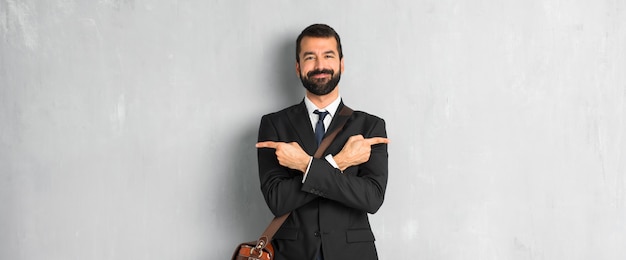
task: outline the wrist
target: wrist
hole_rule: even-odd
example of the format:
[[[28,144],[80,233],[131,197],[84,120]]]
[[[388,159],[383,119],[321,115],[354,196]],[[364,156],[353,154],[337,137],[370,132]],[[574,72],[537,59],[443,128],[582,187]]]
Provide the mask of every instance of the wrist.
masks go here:
[[[303,162],[298,169],[304,173],[306,173],[308,170],[312,162],[313,158],[314,157],[308,156]]]
[[[336,154],[338,155],[333,156],[333,158],[335,162],[336,163],[338,168],[343,172],[345,169],[349,167],[349,164],[341,154]]]

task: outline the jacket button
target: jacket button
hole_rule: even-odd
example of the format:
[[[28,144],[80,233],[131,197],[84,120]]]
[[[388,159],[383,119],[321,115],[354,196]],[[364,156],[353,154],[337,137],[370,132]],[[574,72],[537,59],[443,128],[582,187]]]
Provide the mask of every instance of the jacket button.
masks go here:
[[[316,237],[320,237],[320,233],[316,231],[315,233],[314,231],[314,236]]]

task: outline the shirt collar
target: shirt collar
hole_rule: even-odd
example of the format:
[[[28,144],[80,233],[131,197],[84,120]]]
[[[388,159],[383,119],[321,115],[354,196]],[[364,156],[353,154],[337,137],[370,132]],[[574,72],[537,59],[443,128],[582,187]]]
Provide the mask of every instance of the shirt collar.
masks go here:
[[[339,96],[332,102],[327,106],[324,108],[318,108],[309,98],[305,96],[304,101],[305,104],[309,114],[313,114],[314,110],[326,111],[328,112],[330,117],[333,118],[341,102],[341,96],[337,95]]]

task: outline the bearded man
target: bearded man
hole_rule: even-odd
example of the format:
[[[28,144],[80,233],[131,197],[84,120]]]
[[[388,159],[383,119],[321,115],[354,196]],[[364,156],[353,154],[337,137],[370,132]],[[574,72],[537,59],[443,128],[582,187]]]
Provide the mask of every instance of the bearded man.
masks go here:
[[[385,123],[381,118],[359,111],[342,115],[344,105],[340,96],[338,83],[344,70],[344,61],[340,38],[332,27],[322,24],[314,24],[303,30],[296,40],[296,72],[306,90],[304,100],[300,103],[277,112],[265,115],[261,120],[257,144],[259,175],[262,193],[269,208],[276,217],[292,212],[274,236],[272,243],[276,260],[290,260],[315,259],[336,260],[357,259],[361,260],[378,259],[374,237],[367,215],[376,213],[383,203],[388,175],[388,159]],[[312,157],[324,136],[338,129],[338,133],[320,158]]]

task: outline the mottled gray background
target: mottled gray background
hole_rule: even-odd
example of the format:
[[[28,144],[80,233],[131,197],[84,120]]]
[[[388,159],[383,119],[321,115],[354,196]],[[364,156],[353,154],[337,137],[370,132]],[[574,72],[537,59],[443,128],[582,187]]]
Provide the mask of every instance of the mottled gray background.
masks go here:
[[[390,139],[390,174],[386,201],[380,211],[371,217],[381,260],[407,258],[440,260],[491,259],[626,259],[626,1],[616,0],[504,0],[307,1],[255,0],[216,1],[114,0],[85,1],[71,0],[0,0],[0,260],[74,259],[227,259],[237,242],[255,239],[272,217],[260,197],[254,144],[261,115],[301,101],[303,91],[294,71],[294,37],[310,23],[330,23],[343,37],[346,70],[341,82],[341,94],[348,105],[386,118]]]

